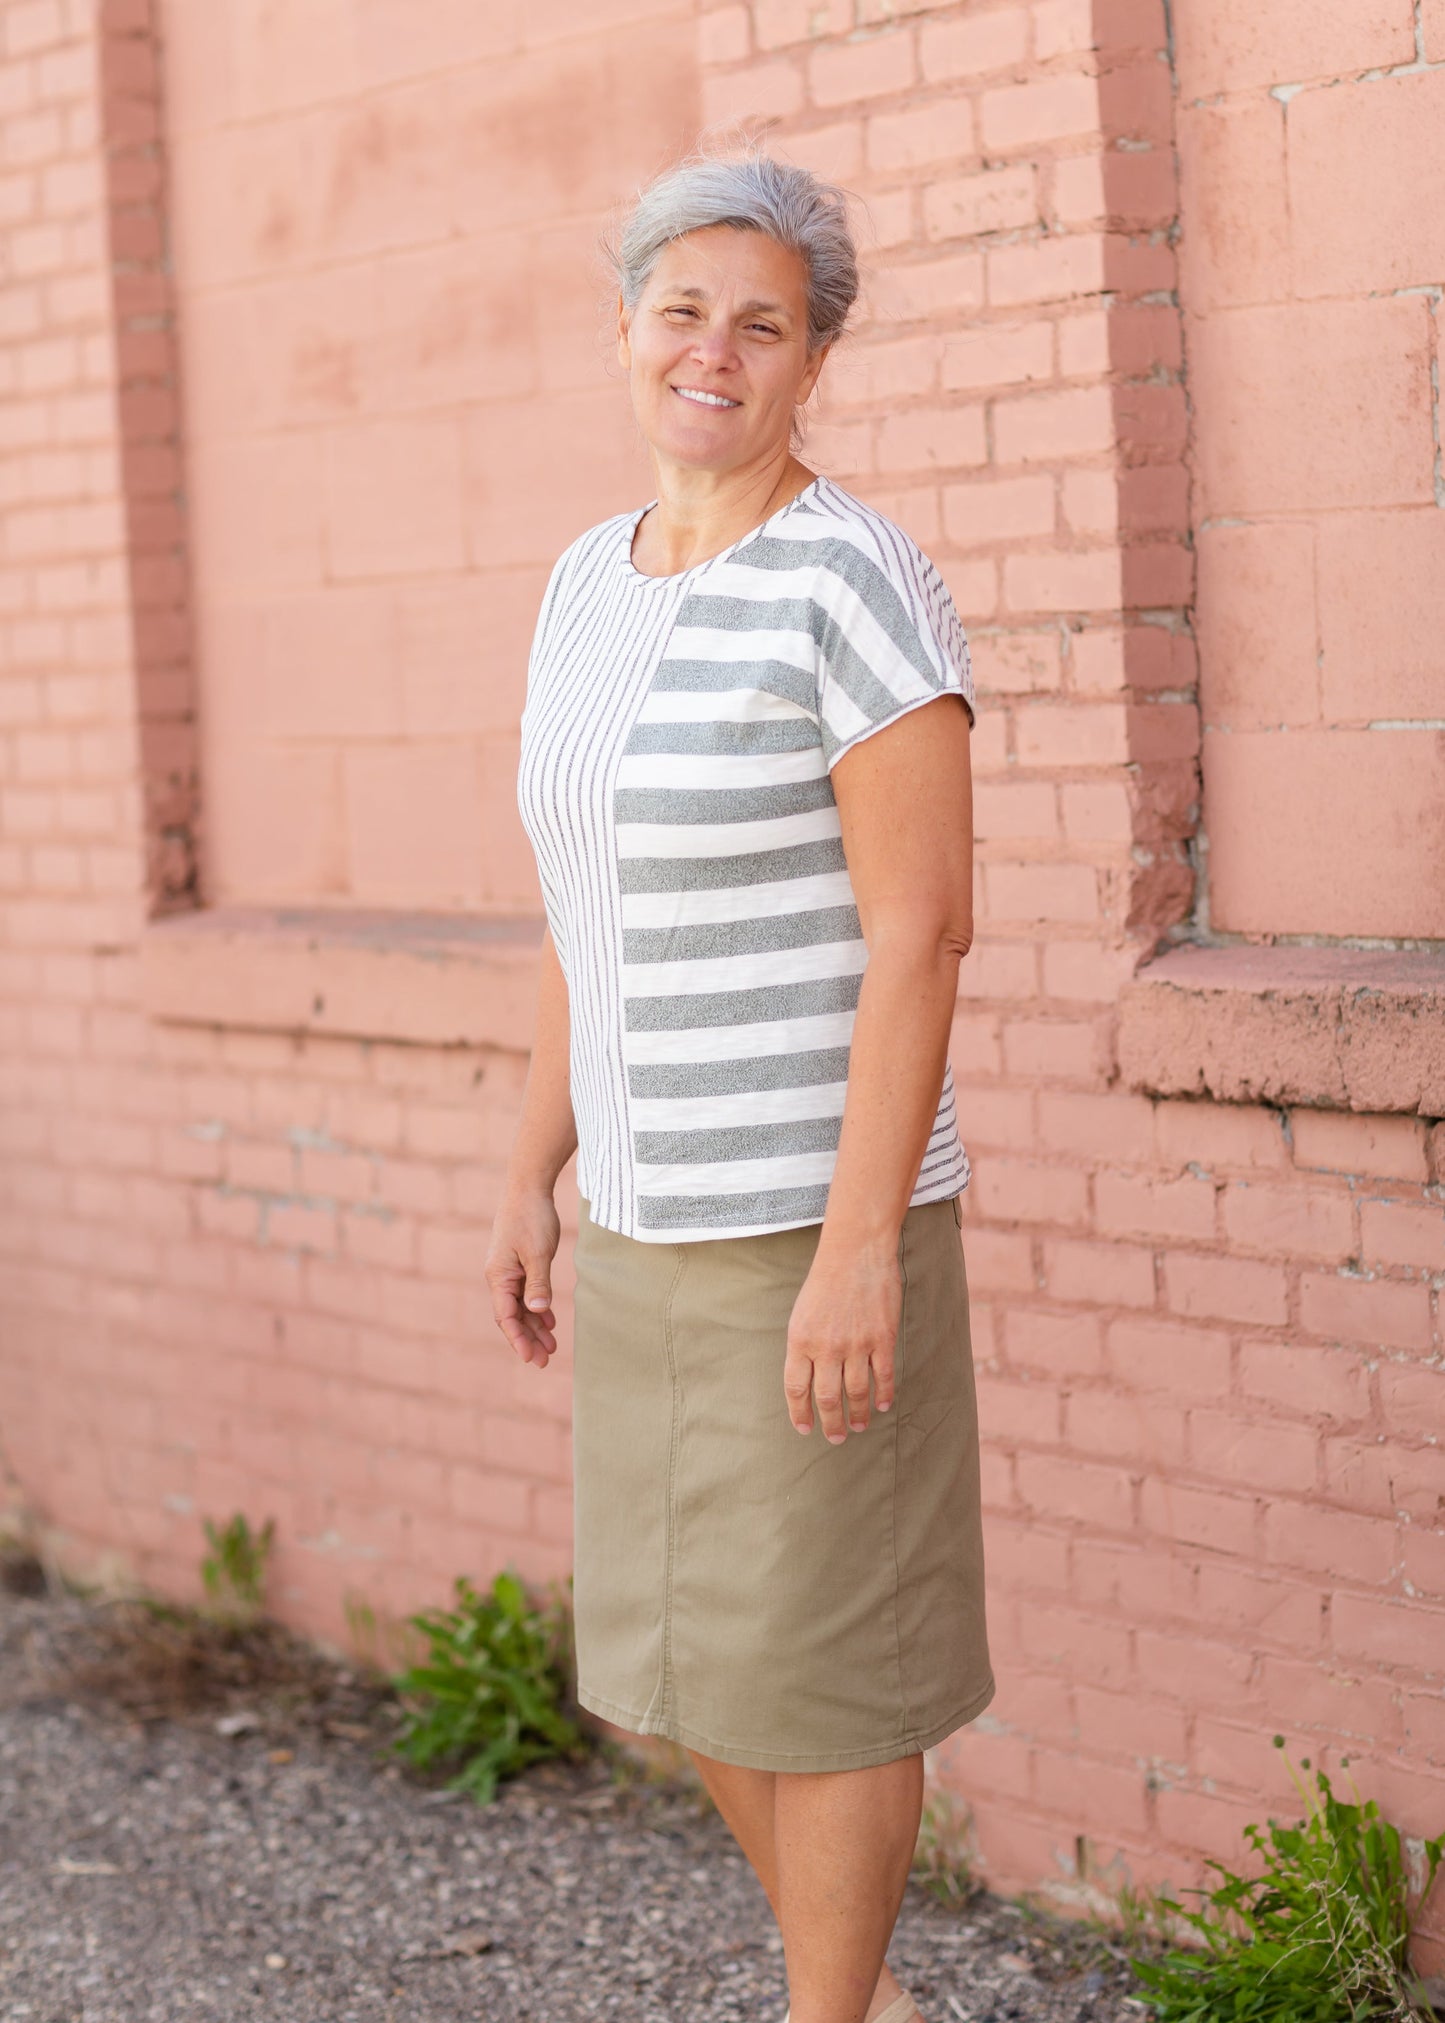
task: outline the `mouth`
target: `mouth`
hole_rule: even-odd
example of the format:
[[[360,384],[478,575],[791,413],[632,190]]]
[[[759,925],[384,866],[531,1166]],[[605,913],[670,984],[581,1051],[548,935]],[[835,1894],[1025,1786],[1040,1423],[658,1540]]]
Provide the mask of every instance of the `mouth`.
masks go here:
[[[738,401],[722,395],[708,392],[702,389],[675,385],[672,390],[683,398],[695,404],[722,410],[737,408],[742,404]]]

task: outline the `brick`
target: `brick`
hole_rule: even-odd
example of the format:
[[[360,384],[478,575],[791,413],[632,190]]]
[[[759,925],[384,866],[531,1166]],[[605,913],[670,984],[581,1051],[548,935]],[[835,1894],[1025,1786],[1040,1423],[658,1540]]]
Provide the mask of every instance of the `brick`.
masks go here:
[[[920,29],[920,64],[924,80],[930,83],[985,75],[1022,64],[1028,52],[1028,13],[1023,6],[1014,5],[973,12],[954,20],[925,20]]]
[[[1058,1315],[1017,1307],[1008,1314],[1006,1325],[1007,1356],[1011,1368],[1022,1370],[1030,1369],[1061,1377],[1098,1374],[1102,1367],[1100,1322],[1091,1315]]]
[[[1181,244],[1181,267],[1195,314],[1226,306],[1277,301],[1290,292],[1290,210],[1285,168],[1285,107],[1270,95],[1179,108],[1180,206],[1196,226]]]
[[[1352,1255],[1354,1247],[1352,1199],[1346,1190],[1326,1191],[1321,1187],[1284,1189],[1253,1183],[1236,1183],[1221,1190],[1225,1235],[1232,1245],[1244,1250],[1342,1261]]]
[[[987,90],[980,97],[980,124],[984,146],[990,150],[1029,147],[1096,131],[1100,121],[1099,92],[1096,80],[1086,75],[1063,73],[1035,77],[1026,83]]]
[[[1308,523],[1271,522],[1266,524],[1210,526],[1198,534],[1198,630],[1205,680],[1201,685],[1201,701],[1206,723],[1242,727],[1317,723],[1321,717],[1316,608],[1316,529]],[[1268,684],[1258,681],[1260,667],[1268,668]]]
[[[911,408],[885,418],[877,434],[878,467],[884,471],[933,471],[981,465],[987,461],[988,451],[983,407],[977,406],[942,408]]]
[[[1438,668],[1431,668],[1427,643],[1445,627],[1445,516],[1434,506],[1403,513],[1328,516],[1319,526],[1319,711],[1325,721],[1340,724],[1436,715]],[[1371,676],[1365,693],[1358,680],[1359,656],[1367,641]]]
[[[965,547],[1052,534],[1056,522],[1055,487],[1052,476],[1037,476],[984,480],[975,483],[945,486],[942,496],[944,527],[949,540]]]
[[[1427,1286],[1387,1280],[1369,1280],[1340,1274],[1330,1275],[1310,1273],[1301,1278],[1300,1321],[1306,1332],[1328,1339],[1360,1342],[1373,1347],[1423,1348],[1431,1344],[1430,1296]]]
[[[1333,1580],[1353,1580],[1377,1588],[1390,1582],[1400,1561],[1400,1544],[1393,1519],[1330,1509],[1317,1504],[1270,1498],[1264,1510],[1264,1556],[1271,1564],[1310,1571]]]
[[[790,53],[766,62],[757,61],[736,70],[705,72],[702,77],[701,106],[703,124],[727,124],[746,120],[789,119],[802,109],[806,96],[802,68]]]
[[[923,193],[924,226],[929,240],[938,241],[1008,231],[1038,223],[1039,210],[1034,169],[1028,164],[1019,164],[981,171],[961,178],[929,183]]]
[[[1056,463],[1059,459],[1108,453],[1115,445],[1115,416],[1112,398],[1107,387],[1091,387],[1036,393],[994,403],[995,456],[1001,464],[1037,461]]]
[[[698,41],[699,59],[702,64],[727,64],[741,61],[751,54],[752,43],[750,8],[740,0],[738,4],[730,5],[702,16],[698,24]],[[760,45],[772,46],[764,42],[760,31]]]
[[[1421,1606],[1343,1591],[1334,1596],[1330,1631],[1335,1652],[1348,1662],[1353,1659],[1376,1668],[1383,1665],[1396,1666],[1411,1672],[1429,1674],[1437,1672],[1445,1627],[1445,1608]]]
[[[1057,810],[1054,789],[1045,783],[1015,782],[1005,784],[979,783],[973,788],[973,806],[976,838],[980,841],[1017,838],[1052,839],[1058,832]]]
[[[1007,556],[1004,563],[1005,600],[1010,610],[1021,613],[1107,611],[1117,609],[1123,601],[1122,564],[1118,548],[1112,547]]]
[[[1247,1418],[1201,1407],[1191,1413],[1189,1430],[1193,1473],[1237,1487],[1253,1487],[1299,1495],[1312,1493],[1317,1487],[1317,1437],[1307,1426],[1281,1419],[1271,1420],[1257,1415]]]
[[[814,49],[809,59],[808,72],[811,95],[815,105],[829,107],[874,97],[886,96],[908,89],[915,81],[916,61],[912,35],[905,27],[861,40],[826,43]]]
[[[1035,1446],[1055,1444],[1060,1434],[1060,1404],[1058,1392],[1046,1384],[1027,1381],[1010,1381],[981,1372],[976,1380],[980,1427],[989,1441],[1022,1442]]]
[[[1026,693],[1057,690],[1061,684],[1060,636],[1056,630],[1006,634],[974,632],[970,641],[975,680],[980,692]]]
[[[1100,1162],[1149,1163],[1153,1150],[1153,1107],[1147,1098],[1112,1092],[1106,1095],[1045,1092],[1039,1097],[1039,1132],[1041,1142],[1057,1152],[1067,1152],[1092,1164]]]
[[[852,8],[843,0],[782,0],[752,0],[753,24],[759,47],[766,50],[781,48],[790,44],[846,35],[853,26]]]
[[[1273,1265],[1175,1251],[1164,1258],[1164,1279],[1167,1303],[1172,1310],[1185,1316],[1243,1321],[1254,1324],[1282,1324],[1286,1318],[1286,1280],[1284,1271]]]
[[[891,174],[935,167],[964,160],[975,153],[972,107],[966,99],[951,97],[905,111],[875,114],[867,124],[866,152],[869,168],[876,173]]]
[[[1428,1531],[1413,1525],[1404,1529],[1400,1535],[1403,1566],[1403,1580],[1406,1593],[1415,1597],[1426,1597],[1436,1600],[1445,1599],[1445,1531],[1437,1530]]]
[[[1243,1341],[1239,1351],[1239,1383],[1241,1394],[1305,1418],[1327,1417],[1343,1424],[1367,1419],[1369,1412],[1369,1381],[1365,1360],[1351,1352],[1265,1339]]]
[[[1181,1169],[1187,1166],[1223,1173],[1235,1171],[1279,1171],[1287,1165],[1287,1153],[1277,1114],[1259,1107],[1230,1103],[1160,1100],[1155,1109],[1160,1157],[1168,1168]]]
[[[1204,1626],[1226,1628],[1237,1634],[1242,1628],[1255,1643],[1264,1647],[1273,1645],[1296,1655],[1321,1648],[1326,1619],[1326,1598],[1319,1586],[1280,1579],[1273,1574],[1205,1559],[1199,1568],[1198,1619]]]
[[[1360,1204],[1361,1255],[1366,1264],[1394,1264],[1435,1271],[1445,1270],[1445,1213],[1439,1203],[1419,1203],[1365,1199]]]
[[[1187,1752],[1187,1722],[1181,1709],[1141,1698],[1137,1693],[1113,1693],[1080,1684],[1074,1694],[1078,1739],[1086,1746],[1097,1751],[1124,1755],[1136,1761],[1164,1762],[1182,1768]]]
[[[1103,1235],[1156,1237],[1166,1239],[1212,1238],[1215,1228],[1215,1190],[1210,1182],[1185,1176],[1168,1182],[1102,1171],[1094,1184],[1097,1227]]]
[[[1214,417],[1198,446],[1198,510],[1207,517],[1294,511],[1303,498],[1317,508],[1425,504],[1433,498],[1429,412],[1430,313],[1418,296],[1228,310],[1195,320],[1190,390],[1197,409]]]
[[[1089,866],[1068,864],[990,864],[983,869],[989,920],[1063,920],[1090,921],[1098,917],[1097,876]]]
[[[1322,1444],[1325,1490],[1330,1502],[1350,1509],[1392,1517],[1405,1515],[1413,1458],[1388,1444],[1383,1433],[1375,1436],[1354,1436],[1326,1437]]]
[[[1125,763],[1129,756],[1124,710],[1108,703],[1032,702],[1019,710],[1016,720],[1016,746],[1019,762],[1028,766],[1078,768]]]
[[[1417,1429],[1429,1433],[1440,1427],[1445,1406],[1445,1368],[1438,1364],[1421,1364],[1393,1360],[1380,1363],[1377,1376],[1383,1418],[1386,1425],[1407,1433]]]
[[[980,1211],[991,1218],[1002,1220],[1081,1224],[1087,1214],[1087,1189],[1084,1176],[1075,1169],[997,1155],[986,1162],[974,1179]]]
[[[980,254],[971,253],[913,263],[884,265],[875,270],[872,287],[873,313],[883,322],[925,320],[956,317],[980,306],[983,299],[983,262]]]
[[[1287,0],[1263,13],[1249,5],[1249,0],[1220,0],[1205,15],[1197,12],[1177,23],[1180,98],[1192,100],[1227,92],[1333,78],[1340,73],[1410,62],[1414,50],[1410,10],[1383,0]]]
[[[1038,1515],[1066,1518],[1106,1530],[1129,1531],[1133,1523],[1133,1490],[1127,1477],[1119,1469],[1042,1454],[1020,1453],[1016,1463],[1019,1492],[1025,1504]]]
[[[992,247],[988,253],[988,301],[995,306],[1065,301],[1101,292],[1106,287],[1104,246],[1098,235],[1088,233],[1050,238],[1027,244]]]
[[[1114,1391],[1075,1389],[1066,1394],[1063,1444],[1078,1455],[1099,1459],[1110,1457],[1122,1466],[1137,1467],[1143,1457],[1151,1468],[1170,1471],[1187,1466],[1187,1416],[1179,1406],[1154,1399],[1124,1398]]]
[[[1129,790],[1123,782],[1104,781],[1061,785],[1059,793],[1064,832],[1071,842],[1086,844],[1115,844],[1128,847],[1134,840],[1135,814]]]
[[[1249,1651],[1221,1641],[1145,1629],[1139,1632],[1136,1649],[1139,1679],[1142,1685],[1194,1705],[1202,1703],[1238,1705],[1248,1684],[1253,1664]],[[1197,1849],[1200,1831],[1194,1819],[1194,1807],[1200,1802],[1192,1795],[1186,1844]],[[1159,1793],[1160,1799],[1179,1795],[1166,1790]],[[1239,1853],[1237,1844],[1230,1852]]]
[[[947,389],[956,391],[1017,385],[1049,379],[1053,373],[1053,325],[1045,321],[1021,325],[988,325],[951,335],[944,341],[940,365],[941,384]]]
[[[1044,1245],[1045,1283],[1050,1297],[1060,1300],[1077,1301],[1105,1306],[1152,1307],[1155,1300],[1154,1263],[1151,1251],[1127,1245],[1057,1240]]]

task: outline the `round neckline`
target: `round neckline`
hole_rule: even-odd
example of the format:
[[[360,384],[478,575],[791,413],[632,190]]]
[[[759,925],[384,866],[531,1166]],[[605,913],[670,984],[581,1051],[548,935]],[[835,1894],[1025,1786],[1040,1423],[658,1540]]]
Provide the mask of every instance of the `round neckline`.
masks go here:
[[[819,473],[767,517],[722,550],[679,571],[660,574],[653,574],[639,570],[633,560],[631,550],[641,519],[659,503],[655,497],[624,521],[620,561],[624,572],[638,584],[657,585],[677,584],[700,571],[729,558],[750,542],[823,483],[823,475]]]

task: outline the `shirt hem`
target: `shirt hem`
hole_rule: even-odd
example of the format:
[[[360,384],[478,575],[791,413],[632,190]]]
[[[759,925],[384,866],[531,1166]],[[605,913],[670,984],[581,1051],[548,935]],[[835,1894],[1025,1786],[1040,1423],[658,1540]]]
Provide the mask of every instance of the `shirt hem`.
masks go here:
[[[751,1237],[821,1225],[823,1216],[814,1215],[748,1225],[715,1225],[658,1229],[627,1227],[596,1213],[589,1199],[588,1216],[594,1226],[636,1241],[660,1245]],[[963,1178],[958,1180],[951,1174],[937,1186],[916,1192],[907,1205],[911,1209],[957,1198],[968,1186],[972,1171],[966,1165]]]

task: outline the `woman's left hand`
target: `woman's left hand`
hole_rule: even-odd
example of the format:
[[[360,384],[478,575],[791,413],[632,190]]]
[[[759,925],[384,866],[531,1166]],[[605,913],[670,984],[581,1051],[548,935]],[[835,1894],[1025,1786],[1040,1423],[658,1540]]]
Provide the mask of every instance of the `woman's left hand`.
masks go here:
[[[783,1387],[791,1422],[800,1433],[812,1432],[815,1404],[824,1435],[834,1445],[867,1428],[870,1415],[870,1378],[872,1401],[881,1412],[893,1403],[895,1347],[901,1313],[902,1285],[896,1245],[852,1245],[837,1251],[823,1238],[795,1303],[789,1327]]]

